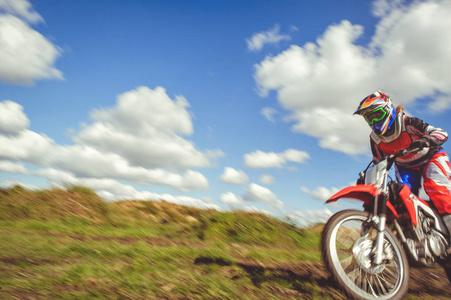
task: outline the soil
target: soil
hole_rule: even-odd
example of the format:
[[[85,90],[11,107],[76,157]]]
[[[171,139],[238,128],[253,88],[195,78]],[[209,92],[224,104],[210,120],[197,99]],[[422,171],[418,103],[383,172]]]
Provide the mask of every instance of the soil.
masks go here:
[[[257,262],[247,261],[242,261],[237,264],[250,272],[266,270],[275,273],[282,273],[295,278],[299,281],[315,283],[320,288],[324,295],[328,295],[334,299],[347,299],[344,294],[334,288],[334,283],[330,280],[327,272],[321,262],[303,262],[279,264],[262,264]],[[419,299],[451,299],[451,285],[447,278],[446,274],[442,268],[410,268],[410,278],[408,296]],[[311,293],[303,295],[298,289],[298,297],[306,296],[300,299],[311,299]],[[283,296],[289,296],[279,291],[277,292]]]
[[[317,299],[327,297],[334,299],[347,299],[340,291],[335,288],[322,262],[301,262],[285,263],[277,262],[267,263],[246,259],[242,257],[235,257],[235,262],[207,257],[197,257],[192,264],[214,264],[224,267],[226,272],[230,268],[229,277],[233,279],[236,275],[230,266],[237,266],[243,269],[256,287],[267,282],[273,295],[281,299],[312,299],[312,294],[319,291],[320,295],[313,298]],[[451,299],[451,285],[443,269],[438,267],[436,268],[411,268],[408,298],[415,299]],[[90,236],[73,234],[51,233],[40,233],[20,232],[24,234],[32,235],[36,234],[54,236],[62,236],[80,240],[92,239],[97,241],[108,240],[114,240],[126,244],[142,241],[155,246],[186,246],[200,248],[206,245],[202,242],[194,241],[179,241],[169,238],[154,238],[150,237],[144,238],[100,236]],[[276,278],[291,283],[291,288],[271,287],[271,281]],[[4,257],[0,257],[0,262],[7,264],[18,264],[17,259]],[[241,245],[245,247],[258,247],[271,248],[271,246]],[[36,260],[36,264],[45,263]],[[238,246],[231,243],[231,247]],[[30,259],[26,260],[30,264]]]

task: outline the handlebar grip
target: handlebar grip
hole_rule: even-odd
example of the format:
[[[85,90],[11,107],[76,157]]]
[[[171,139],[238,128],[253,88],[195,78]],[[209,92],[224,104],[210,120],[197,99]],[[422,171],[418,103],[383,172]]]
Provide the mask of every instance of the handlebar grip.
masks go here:
[[[424,138],[424,142],[422,144],[418,144],[414,145],[419,147],[414,148],[410,148],[410,147],[400,151],[397,156],[403,156],[412,153],[420,151],[425,148],[427,148],[431,146],[429,141],[425,139]],[[411,146],[415,143],[417,142],[413,142]]]

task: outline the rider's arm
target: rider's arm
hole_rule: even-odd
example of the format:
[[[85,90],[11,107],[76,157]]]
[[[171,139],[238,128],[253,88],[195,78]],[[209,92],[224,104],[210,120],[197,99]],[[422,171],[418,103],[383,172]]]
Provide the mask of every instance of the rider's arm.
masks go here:
[[[448,138],[447,132],[440,128],[435,127],[426,123],[420,119],[413,117],[407,117],[406,122],[406,128],[409,134],[413,134],[418,136],[427,140],[431,146],[439,146],[446,142]]]
[[[379,160],[385,156],[384,152],[379,148],[375,141],[371,138],[370,137],[370,142],[371,150],[373,155],[373,159],[378,160]]]

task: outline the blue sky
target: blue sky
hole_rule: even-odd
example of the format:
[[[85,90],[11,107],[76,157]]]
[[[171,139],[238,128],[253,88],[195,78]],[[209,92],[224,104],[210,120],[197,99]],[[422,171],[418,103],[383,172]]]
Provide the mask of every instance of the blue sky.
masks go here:
[[[0,0],[0,186],[22,184],[31,188],[48,188],[75,184],[89,186],[107,201],[122,199],[157,199],[204,208],[257,210],[298,220],[301,224],[323,220],[340,207],[324,206],[324,200],[339,189],[355,181],[358,172],[369,163],[368,127],[362,119],[352,114],[362,98],[377,90],[384,90],[397,103],[404,104],[407,112],[449,131],[449,108],[451,104],[451,37],[450,2],[446,1],[330,1],[138,1]]]

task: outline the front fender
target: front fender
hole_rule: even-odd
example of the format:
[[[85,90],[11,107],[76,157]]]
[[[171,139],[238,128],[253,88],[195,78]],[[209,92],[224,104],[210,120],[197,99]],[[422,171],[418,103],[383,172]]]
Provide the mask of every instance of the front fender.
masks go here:
[[[341,198],[352,198],[360,200],[366,203],[371,203],[374,198],[376,194],[376,189],[374,185],[366,185],[362,184],[362,185],[349,186],[343,189],[335,194],[326,201],[327,203],[334,202],[340,199]]]
[[[377,193],[377,188],[373,185],[358,184],[360,185],[350,186],[345,188],[335,194],[325,202],[328,203],[334,202],[342,198],[350,198],[357,199],[362,201],[366,204],[372,204]],[[387,200],[386,204],[395,217],[398,217],[398,214],[392,204]]]

